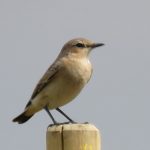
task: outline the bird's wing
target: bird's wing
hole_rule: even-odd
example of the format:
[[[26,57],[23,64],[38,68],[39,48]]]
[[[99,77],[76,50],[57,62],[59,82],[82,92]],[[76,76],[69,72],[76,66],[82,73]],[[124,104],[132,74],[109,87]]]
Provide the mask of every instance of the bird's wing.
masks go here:
[[[56,75],[58,73],[59,69],[60,66],[57,64],[52,65],[49,69],[48,67],[48,69],[41,79],[40,80],[35,88],[31,97],[31,100],[37,96],[45,87],[49,84]]]

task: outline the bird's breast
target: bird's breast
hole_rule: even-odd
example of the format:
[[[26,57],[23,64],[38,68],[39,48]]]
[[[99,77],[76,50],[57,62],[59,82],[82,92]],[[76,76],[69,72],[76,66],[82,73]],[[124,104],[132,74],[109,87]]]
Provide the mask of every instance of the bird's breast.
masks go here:
[[[89,80],[91,76],[92,72],[92,66],[89,60],[84,58],[85,59],[70,59],[64,60],[64,78],[65,78],[71,81],[72,82],[74,82],[78,84],[86,84]]]

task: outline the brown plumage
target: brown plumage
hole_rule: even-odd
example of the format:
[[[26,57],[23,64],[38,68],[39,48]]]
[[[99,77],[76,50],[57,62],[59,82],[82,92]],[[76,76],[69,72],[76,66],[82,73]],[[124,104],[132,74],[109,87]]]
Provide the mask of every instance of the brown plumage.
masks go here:
[[[104,45],[105,44],[99,43],[95,43],[89,40],[82,38],[78,38],[70,41],[65,44],[60,53],[55,61],[49,68],[38,83],[32,95],[30,100],[26,106],[24,112],[20,114],[20,115],[13,119],[13,122],[23,123],[30,119],[35,113],[45,108],[48,113],[52,119],[55,124],[56,122],[48,110],[49,109],[56,109],[66,117],[62,111],[57,108],[66,104],[75,98],[80,92],[89,80],[92,74],[92,66],[89,60],[88,56],[91,50],[96,47]],[[69,121],[72,121],[68,116]]]

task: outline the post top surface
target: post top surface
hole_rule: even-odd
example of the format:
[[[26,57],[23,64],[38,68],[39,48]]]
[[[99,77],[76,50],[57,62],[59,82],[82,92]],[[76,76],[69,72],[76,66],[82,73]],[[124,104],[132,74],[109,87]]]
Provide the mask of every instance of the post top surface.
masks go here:
[[[65,124],[57,125],[50,126],[47,128],[47,132],[51,131],[49,132],[56,131],[54,132],[58,131],[62,131],[63,129],[63,131],[76,130],[80,131],[81,130],[92,130],[90,131],[95,130],[97,131],[98,129],[92,124],[85,123],[87,124],[83,123],[70,124],[72,123],[69,124]]]

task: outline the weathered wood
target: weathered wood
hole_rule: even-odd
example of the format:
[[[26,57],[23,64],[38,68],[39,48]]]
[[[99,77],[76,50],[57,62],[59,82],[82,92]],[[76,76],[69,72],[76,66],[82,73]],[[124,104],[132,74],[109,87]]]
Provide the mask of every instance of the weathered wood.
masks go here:
[[[48,126],[46,137],[47,150],[101,150],[101,142],[99,130],[93,125],[91,124],[64,124],[62,125],[56,125],[49,127]]]

